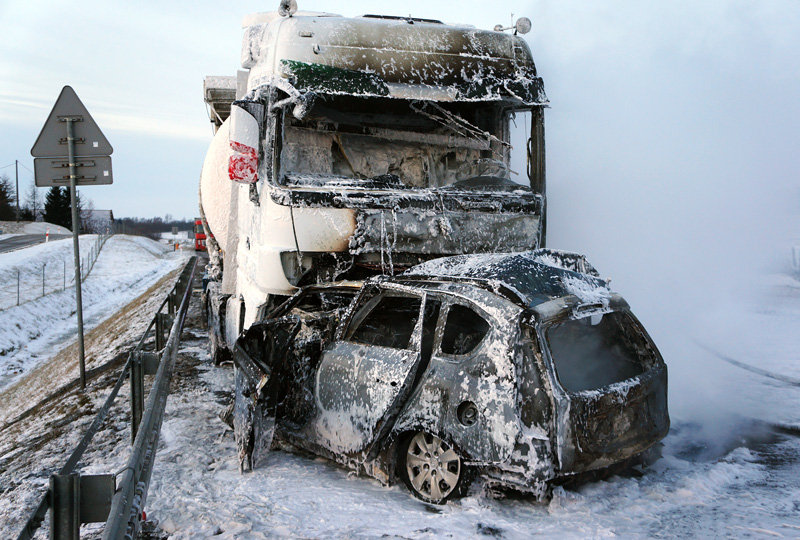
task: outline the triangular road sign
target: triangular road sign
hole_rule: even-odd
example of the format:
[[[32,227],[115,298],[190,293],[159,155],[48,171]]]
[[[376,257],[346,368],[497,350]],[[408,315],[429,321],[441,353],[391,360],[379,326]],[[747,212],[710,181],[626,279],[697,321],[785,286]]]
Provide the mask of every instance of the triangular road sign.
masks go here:
[[[65,86],[62,90],[39,135],[31,151],[32,157],[59,157],[68,158],[67,129],[64,119],[68,117],[80,120],[73,123],[74,127],[74,135],[76,139],[75,150],[75,157],[100,156],[109,156],[114,150],[74,91],[70,86]]]

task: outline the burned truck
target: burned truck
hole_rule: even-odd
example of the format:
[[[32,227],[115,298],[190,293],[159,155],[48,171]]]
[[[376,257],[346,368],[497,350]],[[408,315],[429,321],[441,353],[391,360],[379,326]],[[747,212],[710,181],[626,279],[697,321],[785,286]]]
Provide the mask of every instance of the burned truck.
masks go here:
[[[311,284],[395,274],[432,258],[462,254],[525,251],[545,246],[546,222],[543,112],[547,100],[528,45],[519,35],[424,19],[370,15],[349,18],[323,13],[292,12],[288,6],[282,12],[251,15],[244,20],[242,68],[237,77],[207,77],[204,94],[216,133],[205,160],[200,181],[201,214],[209,237],[210,277],[208,299],[212,346],[216,358],[229,354],[238,336],[299,287]]]
[[[526,253],[458,256],[428,261],[394,277],[382,276],[358,283],[344,282],[306,286],[240,337],[233,356],[237,370],[234,427],[243,470],[263,462],[273,443],[284,443],[331,459],[386,484],[403,481],[415,497],[437,504],[464,493],[477,475],[491,487],[519,491],[546,499],[553,483],[632,460],[657,443],[668,431],[666,367],[655,345],[621,296],[613,292],[582,256],[542,249]]]
[[[581,256],[547,250],[543,111],[548,103],[528,45],[517,33],[530,27],[521,19],[513,34],[424,19],[368,15],[351,19],[331,14],[295,12],[290,1],[279,12],[247,16],[238,77],[208,77],[204,92],[216,133],[205,160],[200,183],[201,215],[208,234],[209,282],[206,294],[213,356],[234,361],[236,386],[232,417],[242,470],[258,466],[276,443],[322,455],[389,484],[400,479],[422,500],[439,504],[464,492],[475,475],[494,485],[546,497],[553,483],[630,461],[658,442],[667,432],[666,367],[656,347],[625,303]]]

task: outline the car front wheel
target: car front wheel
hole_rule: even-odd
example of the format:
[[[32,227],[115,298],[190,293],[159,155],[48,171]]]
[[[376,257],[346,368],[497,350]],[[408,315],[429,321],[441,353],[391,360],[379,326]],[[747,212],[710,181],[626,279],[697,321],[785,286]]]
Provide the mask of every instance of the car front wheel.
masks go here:
[[[401,447],[401,454],[400,473],[413,495],[424,501],[436,504],[442,504],[452,497],[461,495],[466,487],[465,468],[460,457],[454,448],[437,436],[424,432],[417,432],[408,439],[406,444]]]

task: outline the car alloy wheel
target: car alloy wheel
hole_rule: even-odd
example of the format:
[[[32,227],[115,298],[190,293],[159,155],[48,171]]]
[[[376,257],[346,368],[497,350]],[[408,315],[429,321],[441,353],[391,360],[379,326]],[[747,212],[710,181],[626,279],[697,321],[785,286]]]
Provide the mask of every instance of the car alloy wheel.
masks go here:
[[[442,503],[456,490],[462,477],[462,466],[460,458],[453,448],[437,436],[423,432],[418,432],[409,441],[403,456],[407,482],[413,494],[423,500],[433,503]]]

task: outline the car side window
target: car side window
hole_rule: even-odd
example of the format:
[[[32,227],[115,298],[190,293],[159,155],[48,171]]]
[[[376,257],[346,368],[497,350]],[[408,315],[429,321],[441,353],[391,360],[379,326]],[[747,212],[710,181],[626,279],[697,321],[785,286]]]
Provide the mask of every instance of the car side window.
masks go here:
[[[312,290],[307,292],[298,300],[293,309],[311,313],[329,311],[336,309],[346,308],[352,300],[356,291],[326,290]]]
[[[442,337],[441,346],[442,353],[453,355],[469,354],[477,347],[489,331],[490,325],[486,320],[471,309],[454,303],[449,309]]]
[[[421,306],[421,298],[410,296],[393,296],[381,296],[368,313],[362,318],[357,315],[354,320],[360,320],[355,328],[350,330],[348,340],[356,343],[401,349],[408,349],[409,345],[419,314]],[[369,310],[369,305],[364,308]]]

